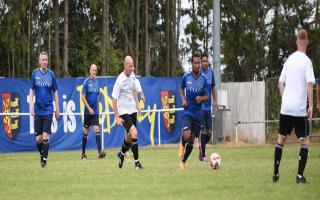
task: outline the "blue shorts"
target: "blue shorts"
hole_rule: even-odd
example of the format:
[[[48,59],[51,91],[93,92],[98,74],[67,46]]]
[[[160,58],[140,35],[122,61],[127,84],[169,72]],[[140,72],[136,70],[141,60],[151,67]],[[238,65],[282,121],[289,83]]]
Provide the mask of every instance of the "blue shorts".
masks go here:
[[[85,114],[84,117],[84,122],[83,127],[88,129],[91,126],[99,126],[99,115],[91,115]]]
[[[36,136],[41,135],[45,132],[49,134],[51,134],[51,126],[53,118],[53,115],[35,115],[34,118],[34,124],[35,134]]]
[[[208,130],[212,131],[212,115],[210,110],[203,110],[204,116],[204,127],[207,131]]]
[[[200,130],[204,128],[202,124],[203,124],[203,119],[201,118],[195,118],[189,115],[184,115],[183,118],[183,131],[190,130],[191,130],[191,133],[195,135],[194,136],[198,138],[200,133]]]

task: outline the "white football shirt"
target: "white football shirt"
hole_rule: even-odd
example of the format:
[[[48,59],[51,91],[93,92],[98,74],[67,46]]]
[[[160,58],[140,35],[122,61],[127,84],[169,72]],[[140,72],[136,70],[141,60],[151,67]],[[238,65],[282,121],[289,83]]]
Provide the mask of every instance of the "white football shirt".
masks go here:
[[[112,95],[113,98],[117,99],[118,111],[119,115],[127,114],[131,114],[137,112],[136,103],[133,96],[133,91],[136,91],[135,79],[136,79],[134,74],[133,73],[128,77],[122,72],[117,78],[113,88]]]
[[[279,81],[284,83],[285,85],[283,93],[280,113],[284,115],[297,116],[306,116],[307,114],[306,108],[307,104],[307,83],[315,83],[315,80],[312,63],[311,61],[305,53],[298,51],[296,51],[288,57],[285,63],[280,76]]]

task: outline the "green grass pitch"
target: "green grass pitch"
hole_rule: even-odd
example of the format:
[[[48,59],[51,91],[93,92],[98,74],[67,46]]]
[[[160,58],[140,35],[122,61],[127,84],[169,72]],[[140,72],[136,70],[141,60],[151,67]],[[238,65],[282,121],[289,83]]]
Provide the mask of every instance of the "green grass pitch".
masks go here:
[[[146,169],[136,171],[131,156],[122,169],[118,169],[116,155],[117,149],[107,149],[107,157],[103,160],[98,160],[96,151],[88,151],[88,160],[80,160],[80,151],[54,152],[49,153],[48,165],[43,170],[40,166],[38,153],[0,154],[0,199],[35,200],[46,199],[51,200],[68,199],[127,199],[175,199],[202,199],[278,199],[320,199],[320,144],[310,144],[309,156],[305,174],[308,184],[295,184],[300,144],[287,144],[284,148],[280,170],[280,179],[278,183],[272,183],[274,145],[252,146],[237,146],[223,145],[209,146],[207,150],[208,154],[215,152],[219,153],[222,159],[221,167],[217,170],[212,170],[208,163],[202,163],[197,159],[198,149],[194,149],[187,163],[187,169],[183,171],[179,170],[178,146],[140,148],[140,160]]]

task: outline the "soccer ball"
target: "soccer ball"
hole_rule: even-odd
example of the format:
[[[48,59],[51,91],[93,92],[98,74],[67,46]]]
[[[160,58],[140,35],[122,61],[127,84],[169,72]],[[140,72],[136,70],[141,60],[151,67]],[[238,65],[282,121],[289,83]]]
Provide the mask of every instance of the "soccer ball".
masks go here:
[[[218,153],[212,153],[210,157],[210,166],[214,169],[218,169],[221,165],[221,158]]]

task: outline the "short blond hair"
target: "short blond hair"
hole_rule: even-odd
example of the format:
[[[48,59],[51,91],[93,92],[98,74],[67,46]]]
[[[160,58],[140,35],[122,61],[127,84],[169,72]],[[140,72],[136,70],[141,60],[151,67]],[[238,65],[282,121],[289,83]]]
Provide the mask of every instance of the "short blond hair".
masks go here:
[[[307,42],[308,38],[308,35],[306,30],[304,29],[299,29],[297,35],[297,39],[300,40],[306,40]]]

